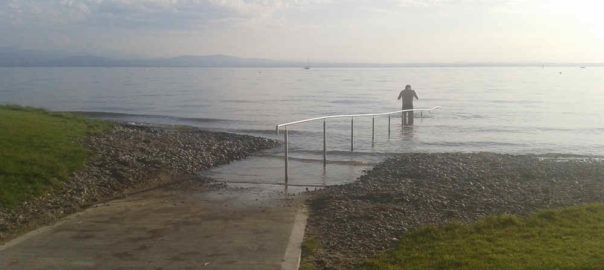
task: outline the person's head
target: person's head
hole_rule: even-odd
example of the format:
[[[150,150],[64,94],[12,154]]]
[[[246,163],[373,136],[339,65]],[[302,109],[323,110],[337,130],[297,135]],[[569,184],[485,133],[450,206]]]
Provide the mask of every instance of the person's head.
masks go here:
[[[405,90],[411,90],[411,88],[412,90],[411,85],[406,85],[405,88]]]

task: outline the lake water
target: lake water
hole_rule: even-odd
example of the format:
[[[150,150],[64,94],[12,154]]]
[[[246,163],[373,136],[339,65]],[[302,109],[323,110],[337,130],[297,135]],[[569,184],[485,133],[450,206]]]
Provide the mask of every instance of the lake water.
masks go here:
[[[52,110],[97,112],[89,115],[98,118],[170,124],[185,124],[209,129],[249,134],[282,139],[275,134],[275,124],[324,115],[385,112],[401,109],[396,97],[405,84],[412,84],[421,99],[414,104],[417,109],[441,106],[440,110],[424,114],[424,119],[416,119],[415,126],[402,128],[399,116],[392,118],[391,136],[389,140],[387,117],[376,117],[375,145],[371,144],[371,118],[355,119],[355,154],[350,154],[350,119],[332,120],[327,121],[329,159],[353,162],[376,162],[389,153],[412,152],[490,151],[504,153],[562,153],[604,155],[604,67],[466,67],[434,68],[314,68],[307,70],[300,68],[95,68],[0,68],[0,102],[48,108]],[[310,161],[322,159],[322,121],[290,127],[290,150],[293,158]],[[277,149],[267,155],[279,156],[281,150]],[[274,167],[282,167],[282,161],[274,161]],[[302,172],[315,170],[294,166]]]

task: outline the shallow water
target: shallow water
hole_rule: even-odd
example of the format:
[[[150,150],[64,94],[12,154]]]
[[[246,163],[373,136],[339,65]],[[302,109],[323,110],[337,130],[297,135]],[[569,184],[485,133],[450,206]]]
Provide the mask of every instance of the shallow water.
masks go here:
[[[396,110],[400,107],[396,97],[403,84],[412,83],[420,98],[415,107],[442,106],[442,109],[417,122],[414,128],[403,132],[398,118],[392,120],[392,139],[387,140],[387,117],[376,118],[376,145],[371,148],[370,118],[355,120],[355,149],[360,152],[457,151],[488,151],[514,153],[544,153],[553,152],[604,155],[604,146],[600,143],[604,129],[604,67],[551,67],[468,67],[464,68],[325,68],[321,69],[275,68],[264,69],[250,68],[0,68],[0,102],[43,107],[54,110],[112,112],[107,114],[97,113],[94,117],[174,124],[181,124],[274,137],[274,124],[323,115],[350,113],[366,113]],[[321,122],[298,125],[290,133],[292,150],[321,150]],[[327,121],[329,151],[345,151],[349,149],[349,119]]]
[[[327,121],[329,160],[338,161],[327,173],[348,170],[355,175],[390,153],[413,152],[490,151],[504,153],[561,153],[603,155],[604,151],[604,67],[479,67],[445,68],[315,68],[308,70],[297,68],[0,68],[0,102],[42,107],[54,110],[96,112],[88,114],[95,118],[170,124],[184,124],[209,129],[249,134],[281,139],[275,135],[274,124],[325,115],[384,112],[401,108],[396,98],[405,83],[412,84],[420,97],[415,108],[441,106],[440,110],[427,114],[411,128],[401,128],[400,118],[393,117],[390,140],[387,131],[387,117],[376,117],[375,145],[371,145],[371,118],[355,119],[355,154],[350,154],[350,119],[332,120]],[[322,122],[313,122],[290,128],[290,149],[292,157],[292,172],[320,182],[322,138]],[[264,175],[268,178],[281,174],[282,160],[276,159],[283,151],[279,148],[264,154],[264,169],[275,167],[275,171]],[[255,161],[241,166],[254,174],[260,170]],[[346,162],[351,169],[338,169]]]

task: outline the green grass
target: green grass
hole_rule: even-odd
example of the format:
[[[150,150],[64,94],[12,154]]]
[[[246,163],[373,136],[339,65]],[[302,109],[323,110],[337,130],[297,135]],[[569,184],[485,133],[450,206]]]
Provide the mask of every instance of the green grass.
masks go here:
[[[322,251],[321,245],[319,240],[313,237],[309,237],[304,240],[301,246],[302,258],[299,269],[302,270],[312,270],[316,269],[314,266],[313,262],[315,258],[314,257],[317,253]]]
[[[0,106],[0,207],[13,207],[24,201],[40,195],[51,187],[56,186],[69,177],[70,173],[84,166],[91,153],[78,143],[78,138],[108,130],[111,125],[106,122],[91,120],[68,113],[55,113],[40,109],[30,108],[11,105]]]
[[[453,224],[442,227],[426,227],[407,234],[394,251],[388,252],[376,260],[367,261],[363,266],[364,269],[604,269],[604,203],[584,206],[542,211],[525,218],[505,215],[486,218],[472,225]]]

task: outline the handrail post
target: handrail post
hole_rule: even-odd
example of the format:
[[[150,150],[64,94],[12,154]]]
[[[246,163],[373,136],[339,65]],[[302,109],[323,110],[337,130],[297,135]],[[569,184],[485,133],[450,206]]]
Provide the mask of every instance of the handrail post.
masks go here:
[[[391,131],[391,116],[389,113],[388,118],[388,139],[390,139]]]
[[[365,117],[372,116],[372,147],[374,147],[375,141],[375,116],[388,115],[388,139],[391,139],[391,116],[401,111],[402,124],[404,128],[405,122],[405,112],[410,112],[414,114],[415,110],[411,109],[412,110],[400,110],[388,112],[371,114],[370,113],[362,114],[333,115],[306,119],[285,123],[277,124],[275,128],[278,137],[280,134],[280,128],[284,128],[284,157],[285,169],[284,173],[285,187],[287,193],[288,181],[288,168],[289,170],[288,161],[289,154],[288,135],[288,131],[287,127],[290,125],[319,120],[323,120],[323,159],[324,169],[326,168],[327,160],[326,156],[327,154],[326,129],[326,119],[351,117],[350,144],[350,151],[354,152],[354,117]],[[423,110],[430,112],[436,109],[441,109],[437,106],[430,109],[418,109],[417,111],[420,111],[420,117],[423,118]]]
[[[327,147],[326,142],[326,121],[324,118],[323,123],[323,162],[324,168],[326,165],[326,151]]]
[[[354,146],[353,148],[354,142],[353,144],[354,140],[354,135],[353,137],[354,131],[353,133],[354,125],[354,117],[351,117],[351,144],[350,151],[353,152]]]
[[[375,124],[374,126],[375,121],[375,117],[372,117],[372,148],[374,145],[374,128]]]
[[[284,155],[285,163],[285,184],[287,188],[288,180],[288,151],[289,153],[288,144],[288,131],[287,126],[285,126],[284,139],[284,145],[285,157]]]

